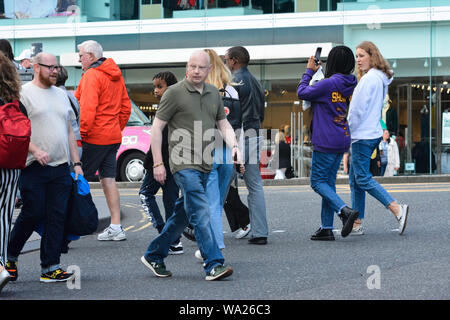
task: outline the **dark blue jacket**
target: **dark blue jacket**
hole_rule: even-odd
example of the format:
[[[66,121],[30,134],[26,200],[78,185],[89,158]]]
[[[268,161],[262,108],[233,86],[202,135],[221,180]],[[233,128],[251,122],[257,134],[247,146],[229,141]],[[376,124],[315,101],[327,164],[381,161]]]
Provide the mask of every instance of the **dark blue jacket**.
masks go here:
[[[244,131],[250,129],[259,130],[264,119],[265,103],[264,96],[264,91],[261,85],[253,75],[249,71],[247,67],[242,67],[233,74],[233,82],[241,85],[234,86],[238,92],[241,105],[243,127]]]

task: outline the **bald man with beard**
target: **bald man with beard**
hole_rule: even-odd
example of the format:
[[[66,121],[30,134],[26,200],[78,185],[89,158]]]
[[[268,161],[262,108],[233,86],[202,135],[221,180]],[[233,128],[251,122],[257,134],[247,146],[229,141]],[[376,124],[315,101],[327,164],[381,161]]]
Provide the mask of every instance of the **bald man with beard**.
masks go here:
[[[40,251],[41,265],[41,282],[61,282],[70,280],[74,275],[66,272],[60,266],[61,247],[63,240],[67,207],[72,186],[73,185],[68,162],[70,158],[74,166],[75,176],[83,175],[77,145],[71,124],[71,105],[65,92],[55,86],[58,72],[60,68],[55,57],[47,53],[40,53],[34,59],[34,80],[22,86],[21,101],[25,107],[31,123],[31,140],[25,169],[22,170],[19,186],[23,202],[23,207],[13,227],[8,247],[7,270],[17,281],[17,264],[18,258],[26,242],[38,225],[43,221],[45,226],[42,234]]]

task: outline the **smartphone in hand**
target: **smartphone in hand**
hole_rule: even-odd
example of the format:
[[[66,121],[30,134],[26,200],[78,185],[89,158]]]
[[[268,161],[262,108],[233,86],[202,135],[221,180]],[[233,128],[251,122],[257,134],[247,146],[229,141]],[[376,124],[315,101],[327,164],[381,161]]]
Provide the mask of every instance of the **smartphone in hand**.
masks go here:
[[[237,153],[235,153],[234,158],[234,166],[237,173],[240,173],[240,164],[236,161],[238,161],[237,157]]]
[[[316,65],[316,67],[319,63],[321,55],[322,49],[322,47],[317,47],[314,57],[314,61]]]

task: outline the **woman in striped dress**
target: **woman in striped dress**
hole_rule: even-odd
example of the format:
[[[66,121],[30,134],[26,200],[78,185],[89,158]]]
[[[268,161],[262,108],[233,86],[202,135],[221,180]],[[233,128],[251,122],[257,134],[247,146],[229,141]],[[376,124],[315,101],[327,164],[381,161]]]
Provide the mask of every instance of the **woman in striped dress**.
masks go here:
[[[11,228],[11,224],[18,186],[18,181],[20,173],[20,169],[6,169],[0,168],[0,292],[10,279],[10,274],[5,270],[7,255],[7,247]],[[9,59],[0,51],[0,108],[5,104],[19,99],[20,95],[21,83],[20,79],[15,67]],[[23,105],[20,110],[24,110]]]

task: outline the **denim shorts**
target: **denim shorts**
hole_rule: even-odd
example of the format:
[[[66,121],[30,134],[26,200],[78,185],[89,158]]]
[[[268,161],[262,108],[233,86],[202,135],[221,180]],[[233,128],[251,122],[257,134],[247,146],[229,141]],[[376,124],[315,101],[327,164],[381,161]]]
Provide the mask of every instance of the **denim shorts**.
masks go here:
[[[82,156],[81,161],[83,164],[82,168],[84,173],[85,178],[89,181],[95,180],[95,176],[97,171],[100,179],[105,178],[116,178],[117,164],[116,157],[120,144],[104,145],[98,145],[82,142]]]

